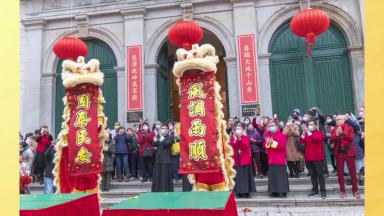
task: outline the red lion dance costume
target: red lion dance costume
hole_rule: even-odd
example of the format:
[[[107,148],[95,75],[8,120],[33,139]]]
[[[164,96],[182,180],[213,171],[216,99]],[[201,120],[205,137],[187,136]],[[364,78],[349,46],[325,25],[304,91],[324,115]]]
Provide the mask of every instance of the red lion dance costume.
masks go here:
[[[202,29],[196,23],[189,21],[180,21],[171,27],[168,33],[168,36],[172,44],[183,48],[177,50],[176,54],[178,59],[173,68],[173,73],[177,78],[176,82],[179,87],[180,99],[180,107],[182,111],[180,117],[180,124],[176,125],[176,136],[180,137],[180,155],[179,168],[178,172],[181,174],[189,174],[188,178],[193,187],[193,191],[228,191],[234,187],[234,183],[233,179],[237,173],[233,168],[234,162],[232,158],[233,151],[232,147],[228,144],[229,138],[225,131],[226,123],[222,110],[223,106],[221,102],[220,89],[219,83],[215,81],[216,65],[219,61],[218,56],[215,55],[215,48],[209,44],[205,44],[200,47],[197,43],[202,39]]]
[[[65,106],[63,116],[62,130],[58,136],[57,150],[54,161],[56,165],[53,171],[55,177],[54,184],[58,189],[57,193],[97,193],[101,202],[99,187],[101,179],[103,154],[104,140],[109,136],[104,129],[106,125],[107,118],[105,117],[101,103],[106,103],[99,88],[103,83],[104,79],[104,75],[99,69],[100,62],[94,58],[86,64],[83,57],[74,55],[71,58],[59,57],[65,59],[72,59],[76,58],[77,62],[70,60],[63,61],[62,79],[66,94],[63,100]],[[70,47],[69,43],[77,43],[85,46],[85,56],[86,52],[86,46],[83,42],[75,38],[67,38],[60,39],[67,40],[66,48]],[[61,42],[59,40],[55,45]]]

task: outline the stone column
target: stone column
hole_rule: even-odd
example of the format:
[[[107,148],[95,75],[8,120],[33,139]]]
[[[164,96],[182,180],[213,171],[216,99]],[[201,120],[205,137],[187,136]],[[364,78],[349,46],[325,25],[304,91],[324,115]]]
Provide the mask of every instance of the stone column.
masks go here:
[[[144,108],[145,112],[143,113],[143,117],[147,118],[150,125],[152,125],[155,113],[156,115],[157,113],[157,70],[159,66],[158,64],[146,64],[145,67],[145,77],[144,75],[145,85],[143,91],[145,98],[144,104],[145,104]]]
[[[229,103],[229,111],[230,116],[227,117],[240,117],[241,113],[241,107],[239,106],[240,102],[240,96],[239,98],[240,92],[239,93],[240,88],[239,84],[240,82],[239,77],[239,73],[237,68],[237,57],[224,57],[224,60],[226,64],[227,70],[227,77],[228,83],[227,87]]]
[[[47,125],[52,134],[55,130],[55,103],[56,83],[56,79],[58,75],[57,73],[51,73],[43,73],[42,76],[42,96],[41,101],[42,99],[42,105],[41,107],[42,111],[41,120],[42,124]],[[58,137],[54,137],[55,139]]]
[[[259,104],[264,103],[263,96],[260,91],[260,77],[258,67],[257,50],[257,25],[256,21],[255,0],[230,0],[233,5],[234,16],[233,14],[234,20],[235,39],[237,42],[237,37],[240,35],[246,35],[253,34],[255,37],[255,56],[256,66],[257,74],[256,72],[257,80],[257,84],[259,100]],[[238,71],[238,84],[240,89],[240,76]],[[236,41],[236,45],[237,55],[239,52],[239,47]],[[241,115],[241,105],[239,102],[239,109]],[[239,91],[238,97],[241,98],[240,90]],[[243,116],[237,116],[242,119],[243,119]],[[230,106],[236,105],[231,103]],[[240,65],[240,63],[237,64]]]
[[[21,130],[23,133],[32,132],[43,125],[47,125],[52,121],[44,122],[42,116],[49,115],[49,113],[45,113],[46,109],[43,109],[43,104],[41,92],[42,88],[42,72],[44,45],[45,29],[46,21],[43,19],[34,19],[32,20],[22,20],[21,22],[24,27],[26,37],[25,38],[26,43],[25,60],[25,66],[26,70],[24,73],[24,91],[22,92],[23,96],[23,107],[21,111],[23,117]]]
[[[134,9],[121,10],[120,12],[124,17],[125,27],[124,31],[125,37],[124,35],[125,40],[124,41],[125,47],[124,51],[126,52],[126,47],[128,46],[141,45],[142,53],[141,59],[142,71],[142,86],[143,90],[142,94],[143,104],[143,114],[145,118],[146,110],[147,104],[146,106],[147,97],[145,89],[148,88],[153,88],[153,86],[148,86],[144,70],[144,57],[145,43],[144,39],[145,31],[145,22],[144,17],[146,13],[146,8],[136,8]],[[127,124],[127,107],[126,102],[123,107],[125,111],[124,120],[124,124],[122,123],[120,124],[128,126],[134,124]],[[124,79],[125,86],[124,93],[124,98],[126,98],[127,90],[128,86],[126,86],[126,80]],[[127,73],[125,69],[125,78]],[[127,53],[125,53],[126,59],[127,57]],[[119,118],[120,120],[120,115]]]
[[[364,95],[365,90],[364,79],[364,47],[362,46],[350,46],[346,48],[346,52],[348,53],[350,61],[352,84],[354,97],[355,109],[356,113],[358,112],[358,108],[362,106],[364,106],[365,102]]]
[[[259,65],[258,70],[259,68],[259,77],[261,81],[260,83],[259,81],[260,87],[259,85],[260,93],[262,96],[262,103],[260,103],[260,111],[261,116],[268,116],[273,117],[272,108],[271,90],[270,81],[269,60],[271,56],[270,52],[267,54],[262,54],[258,55]]]
[[[127,119],[126,114],[126,76],[125,67],[114,67],[117,73],[117,80],[118,104],[118,110],[117,121],[120,122],[121,125],[125,125],[126,126]],[[111,125],[114,123],[110,122],[110,126]]]

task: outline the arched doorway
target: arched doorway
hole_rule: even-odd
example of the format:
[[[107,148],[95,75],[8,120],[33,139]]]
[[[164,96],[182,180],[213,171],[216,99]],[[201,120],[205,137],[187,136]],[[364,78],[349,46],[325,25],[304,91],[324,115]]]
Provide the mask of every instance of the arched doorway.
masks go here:
[[[117,61],[114,53],[110,46],[104,42],[96,39],[84,40],[86,44],[89,51],[85,57],[85,61],[87,62],[92,59],[98,59],[100,62],[100,69],[104,74],[104,82],[101,88],[104,97],[106,101],[106,104],[104,104],[104,112],[106,117],[108,117],[107,126],[113,126],[114,122],[117,121],[117,106],[118,102],[117,95],[117,75],[114,67],[117,66]],[[59,60],[56,71],[57,75],[58,74],[56,82],[55,113],[55,130],[56,138],[61,129],[61,125],[63,121],[62,117],[64,108],[63,104],[62,99],[65,95],[65,92],[61,77],[62,69],[62,64],[63,60]]]
[[[167,40],[165,43],[163,43],[157,57],[157,64],[160,66],[157,70],[157,112],[158,114],[157,119],[164,123],[169,119],[172,119],[178,122],[180,121],[180,110],[179,106],[180,102],[179,89],[176,83],[176,78],[172,72],[174,63],[176,60],[175,56],[176,50],[180,47],[176,47]],[[219,39],[211,32],[203,28],[203,37],[199,44],[199,45],[210,44],[216,49],[216,53],[219,57],[219,62],[217,65],[216,81],[218,81],[221,87],[221,91],[223,107],[223,110],[226,120],[229,114],[229,110],[227,92],[227,74],[225,63],[223,59],[225,56],[225,51],[223,46]]]
[[[290,22],[283,25],[276,31],[271,39],[269,46],[269,52],[272,53],[270,60],[270,74],[271,90],[273,113],[277,114],[281,120],[285,120],[291,115],[293,108],[299,108],[303,114],[313,107],[318,107],[322,110],[324,114],[332,114],[336,111],[345,112],[349,111],[354,113],[354,105],[350,67],[348,55],[345,50],[347,46],[346,40],[341,32],[335,25],[331,24],[327,30],[321,35],[316,37],[316,42],[311,49],[311,57],[307,57],[307,50],[308,46],[303,42],[306,39],[295,36],[290,29]]]

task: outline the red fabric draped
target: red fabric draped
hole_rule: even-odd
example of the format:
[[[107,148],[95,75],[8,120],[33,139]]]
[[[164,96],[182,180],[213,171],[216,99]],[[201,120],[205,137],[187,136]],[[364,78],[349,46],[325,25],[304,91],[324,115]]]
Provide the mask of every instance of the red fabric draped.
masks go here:
[[[73,216],[77,215],[86,216],[100,216],[100,211],[97,194],[96,193],[91,195],[80,198],[63,204],[57,205],[42,209],[30,210],[20,210],[20,216]]]
[[[216,210],[208,209],[159,209],[155,210],[133,209],[107,209],[103,210],[102,216],[238,216],[235,200],[232,192],[227,201],[225,208]]]

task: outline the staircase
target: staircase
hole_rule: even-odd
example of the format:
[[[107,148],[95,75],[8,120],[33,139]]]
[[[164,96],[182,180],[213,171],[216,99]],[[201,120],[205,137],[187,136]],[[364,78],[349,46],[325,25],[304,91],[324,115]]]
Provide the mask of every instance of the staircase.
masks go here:
[[[331,174],[326,180],[327,199],[322,199],[319,197],[309,198],[308,195],[311,191],[312,186],[310,177],[301,174],[299,179],[293,178],[289,179],[290,191],[291,191],[286,199],[280,198],[269,198],[268,187],[268,177],[264,177],[263,179],[255,179],[257,193],[251,193],[252,198],[248,199],[244,198],[236,199],[237,208],[246,207],[252,208],[261,207],[276,207],[280,208],[307,207],[315,208],[322,207],[341,207],[364,206],[364,186],[359,186],[359,193],[362,199],[358,199],[352,196],[351,186],[346,186],[347,196],[343,199],[339,197],[340,193],[340,189],[338,183],[336,174]],[[139,179],[136,179],[129,182],[117,182],[115,178],[111,183],[111,188],[109,192],[102,192],[101,194],[102,198],[105,198],[99,206],[104,209],[121,202],[130,197],[138,195],[142,193],[146,193],[151,191],[151,183],[149,182],[141,183]],[[43,193],[44,187],[38,183],[33,183],[30,185],[32,194],[36,194]],[[177,182],[174,181],[174,191],[182,191],[182,186],[181,181]],[[348,178],[345,177],[346,183]]]

